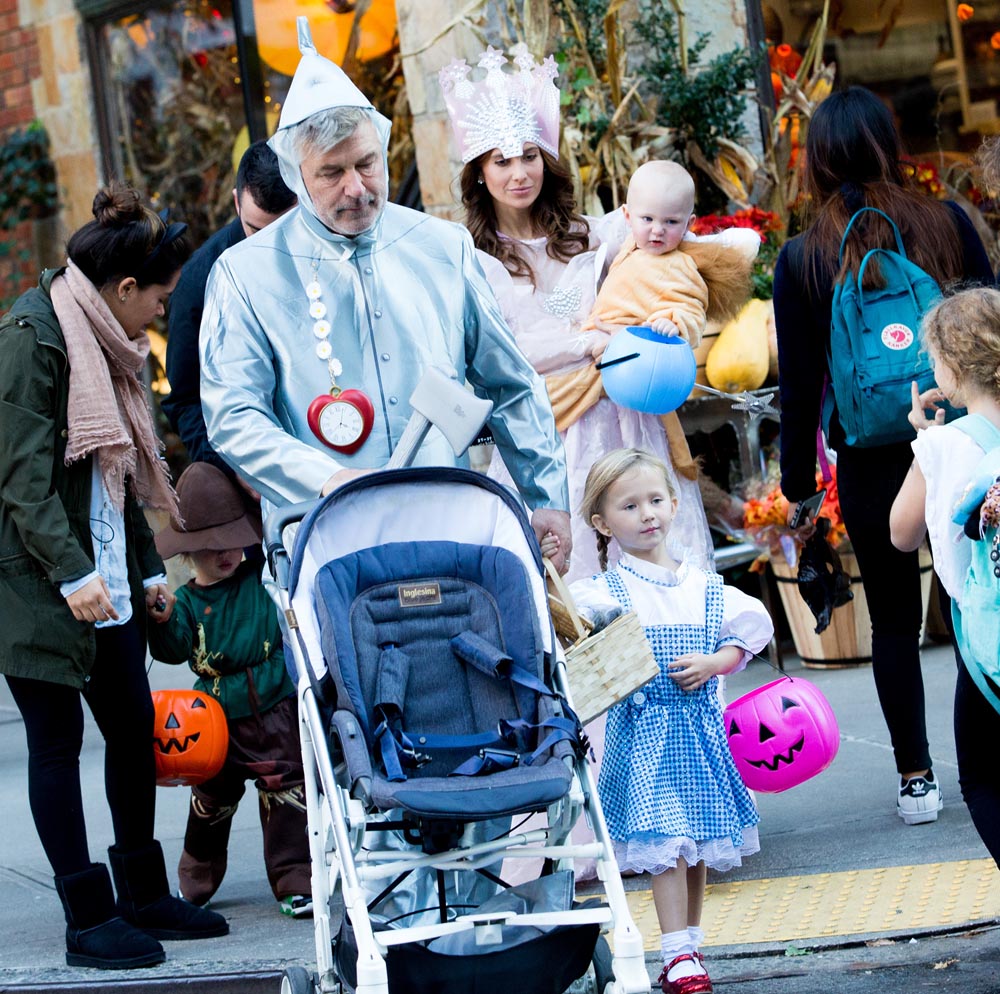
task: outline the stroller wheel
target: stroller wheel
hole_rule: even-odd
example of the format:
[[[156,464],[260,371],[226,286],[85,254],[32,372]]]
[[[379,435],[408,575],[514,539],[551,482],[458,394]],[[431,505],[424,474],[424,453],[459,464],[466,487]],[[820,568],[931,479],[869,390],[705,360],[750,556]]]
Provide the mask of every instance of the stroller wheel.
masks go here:
[[[281,983],[281,994],[315,994],[317,989],[312,974],[304,968],[299,966],[293,966],[285,969]]]
[[[564,994],[612,994],[615,980],[612,965],[613,959],[611,951],[605,938],[602,934],[598,939],[587,971],[576,981],[568,989]]]
[[[605,936],[601,935],[598,939],[592,958],[592,965],[595,977],[596,994],[606,994],[610,984],[613,989],[615,979],[612,966],[613,962],[613,957]]]

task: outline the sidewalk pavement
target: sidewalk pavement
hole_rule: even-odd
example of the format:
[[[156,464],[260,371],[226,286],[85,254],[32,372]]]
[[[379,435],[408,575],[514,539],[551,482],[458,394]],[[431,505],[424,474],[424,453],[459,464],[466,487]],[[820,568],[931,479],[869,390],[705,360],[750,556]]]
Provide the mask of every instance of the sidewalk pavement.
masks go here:
[[[761,956],[825,951],[827,965],[836,964],[835,950],[868,945],[870,957],[891,939],[945,934],[933,948],[946,951],[968,923],[1000,920],[1000,881],[973,827],[959,793],[951,713],[955,663],[950,647],[931,647],[923,653],[930,744],[946,804],[936,824],[908,827],[894,813],[896,779],[888,737],[877,703],[870,667],[840,670],[804,670],[794,657],[785,662],[788,673],[814,681],[830,699],[842,730],[839,756],[824,774],[782,795],[759,795],[761,851],[725,877],[711,876],[705,911],[706,949],[719,983],[739,985]],[[0,680],[0,808],[4,835],[0,858],[0,991],[154,990],[204,989],[212,978],[213,991],[278,991],[277,979],[285,965],[315,966],[312,922],[281,916],[266,884],[255,798],[249,790],[233,824],[228,875],[212,907],[229,917],[232,934],[222,939],[167,944],[168,962],[153,969],[115,974],[66,968],[64,960],[63,921],[52,878],[31,821],[26,792],[26,752],[21,723],[4,683]],[[92,857],[100,861],[113,836],[103,792],[102,740],[89,721],[81,764]],[[171,877],[180,853],[190,792],[181,787],[158,790],[157,827]],[[652,977],[658,972],[658,934],[651,911],[648,877],[627,880],[633,910],[646,937]],[[731,680],[726,694],[730,699],[774,677],[765,664],[756,662]],[[189,686],[189,671],[156,663],[149,674],[154,687]],[[985,930],[983,940],[995,954],[1000,950],[1000,932]],[[796,976],[813,967],[804,960],[789,960]]]

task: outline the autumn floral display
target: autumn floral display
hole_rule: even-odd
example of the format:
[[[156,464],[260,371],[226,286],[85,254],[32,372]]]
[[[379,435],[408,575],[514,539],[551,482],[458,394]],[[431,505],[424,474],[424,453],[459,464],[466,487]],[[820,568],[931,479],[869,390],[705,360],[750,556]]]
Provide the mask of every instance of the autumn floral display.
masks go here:
[[[768,58],[771,80],[776,102],[780,102],[784,94],[784,85],[783,78],[794,78],[798,72],[804,58],[789,44],[768,45]]]
[[[787,526],[788,501],[782,493],[778,484],[773,479],[763,481],[754,493],[745,500],[743,524],[747,537],[756,544],[769,550],[770,555],[786,554],[783,546],[789,542],[805,538],[807,533],[793,533]],[[816,480],[817,489],[826,488],[826,497],[819,516],[829,520],[831,525],[826,539],[834,549],[841,549],[848,538],[841,513],[837,484],[836,466],[830,465],[831,480],[824,482],[822,474],[817,473]]]
[[[755,207],[751,207],[747,209],[739,210],[729,215],[720,215],[710,214],[698,217],[692,225],[692,232],[697,235],[712,234],[730,228],[751,228],[759,233],[765,242],[768,233],[780,230],[783,226],[781,219],[774,213]]]
[[[922,191],[937,199],[945,199],[948,195],[948,191],[937,168],[928,162],[905,160],[903,166]]]
[[[751,274],[753,297],[769,300],[773,294],[773,278],[774,266],[783,239],[779,236],[785,226],[780,217],[775,213],[754,206],[726,215],[707,214],[697,218],[690,228],[695,235],[713,234],[731,228],[744,228],[756,230],[761,239],[761,246]]]

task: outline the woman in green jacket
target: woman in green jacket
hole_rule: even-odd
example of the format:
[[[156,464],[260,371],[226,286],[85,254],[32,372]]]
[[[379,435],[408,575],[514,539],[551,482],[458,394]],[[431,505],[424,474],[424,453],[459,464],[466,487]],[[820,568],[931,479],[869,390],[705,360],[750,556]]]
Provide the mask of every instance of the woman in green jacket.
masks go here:
[[[24,722],[29,752],[28,781],[31,812],[66,914],[67,964],[109,969],[154,965],[166,958],[158,940],[224,935],[229,927],[222,917],[170,895],[162,852],[154,837],[155,772],[152,748],[153,710],[145,668],[145,614],[167,618],[173,602],[140,505],[176,512],[176,500],[161,456],[141,376],[150,345],[145,329],[163,310],[190,250],[183,225],[166,223],[128,187],[114,185],[97,193],[91,221],[70,237],[66,269],[43,274],[40,286],[23,294],[0,323],[0,666]],[[105,780],[115,839],[108,853],[118,895],[116,905],[107,866],[90,860],[79,777],[85,700],[105,740]]]

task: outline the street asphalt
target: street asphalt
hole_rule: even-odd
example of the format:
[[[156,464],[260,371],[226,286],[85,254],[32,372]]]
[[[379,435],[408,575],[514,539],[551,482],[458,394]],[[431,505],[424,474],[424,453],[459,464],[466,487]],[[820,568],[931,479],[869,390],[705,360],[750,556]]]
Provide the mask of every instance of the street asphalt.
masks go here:
[[[251,789],[236,816],[230,848],[229,873],[212,907],[229,917],[232,934],[222,939],[167,944],[168,961],[153,969],[116,974],[67,968],[64,961],[63,918],[49,871],[28,811],[24,731],[4,682],[0,680],[0,831],[0,991],[155,991],[203,990],[278,993],[278,977],[287,964],[315,965],[312,922],[282,917],[271,897],[264,873],[256,801]],[[832,766],[819,777],[783,794],[759,796],[761,851],[725,880],[752,880],[847,870],[981,860],[987,856],[959,795],[951,714],[955,663],[950,647],[931,647],[923,653],[930,739],[935,769],[944,790],[945,806],[936,824],[905,827],[893,811],[896,780],[887,733],[877,704],[870,668],[804,671],[794,656],[785,661],[790,673],[812,679],[827,695],[840,721],[841,748]],[[1000,931],[980,922],[976,929],[952,928],[938,936],[932,922],[914,935],[833,936],[789,945],[724,945],[710,950],[717,989],[764,994],[938,990],[983,994],[1000,990],[995,973],[1000,956]],[[81,763],[92,857],[100,861],[113,837],[103,793],[102,740],[89,721]],[[189,797],[184,787],[158,790],[157,827],[171,876],[180,852]],[[773,677],[765,663],[756,662],[731,680],[726,696],[731,698]],[[190,686],[190,672],[156,663],[150,673],[153,687]],[[649,886],[642,878],[628,882],[631,888]],[[659,968],[650,960],[651,976]]]

